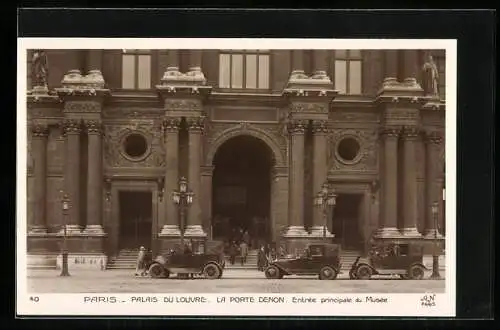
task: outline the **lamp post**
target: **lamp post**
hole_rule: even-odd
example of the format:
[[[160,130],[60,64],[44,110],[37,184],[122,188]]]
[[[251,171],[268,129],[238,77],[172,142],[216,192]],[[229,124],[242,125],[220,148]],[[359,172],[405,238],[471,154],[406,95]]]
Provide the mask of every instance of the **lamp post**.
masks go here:
[[[68,269],[68,261],[67,238],[67,217],[70,207],[70,200],[67,194],[64,194],[61,203],[62,201],[63,220],[64,224],[63,225],[63,233],[62,256],[62,264],[60,276],[70,276]]]
[[[323,237],[326,238],[326,231],[328,220],[328,215],[331,208],[333,213],[333,209],[336,203],[336,199],[337,195],[335,194],[334,190],[329,187],[328,183],[325,182],[322,186],[321,191],[317,193],[314,202],[315,205],[320,208],[321,212],[322,212],[324,225],[323,226]]]
[[[434,249],[433,258],[432,273],[430,279],[440,279],[439,268],[439,257],[437,253],[438,243],[437,235],[438,233],[438,213],[439,209],[438,202],[434,202],[431,207],[432,215],[433,215],[434,227]]]
[[[172,196],[174,203],[178,205],[180,213],[180,223],[181,243],[182,249],[184,246],[184,229],[186,221],[187,209],[190,204],[192,204],[193,200],[194,193],[188,191],[187,180],[182,176],[179,182],[179,189],[173,192]]]

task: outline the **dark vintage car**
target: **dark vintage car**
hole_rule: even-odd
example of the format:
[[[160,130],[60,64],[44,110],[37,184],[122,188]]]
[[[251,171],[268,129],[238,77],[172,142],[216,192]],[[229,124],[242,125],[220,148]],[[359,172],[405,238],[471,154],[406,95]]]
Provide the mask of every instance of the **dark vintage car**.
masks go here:
[[[217,279],[221,278],[225,267],[222,242],[207,242],[206,253],[186,253],[183,251],[176,250],[156,257],[149,266],[149,273],[152,278],[169,278],[172,274],[176,274],[180,278],[186,278],[195,275],[210,279]]]
[[[351,279],[369,279],[373,275],[398,275],[403,279],[410,279],[419,280],[423,278],[426,268],[423,264],[423,250],[421,244],[411,243],[385,242],[386,243],[373,244],[370,249],[367,257],[357,257],[350,270],[349,275]]]
[[[280,279],[287,275],[318,275],[320,280],[332,280],[336,278],[340,270],[340,246],[337,244],[325,244],[312,244],[308,245],[303,255],[299,257],[285,258],[281,258],[275,261],[269,263],[264,272],[267,279]]]

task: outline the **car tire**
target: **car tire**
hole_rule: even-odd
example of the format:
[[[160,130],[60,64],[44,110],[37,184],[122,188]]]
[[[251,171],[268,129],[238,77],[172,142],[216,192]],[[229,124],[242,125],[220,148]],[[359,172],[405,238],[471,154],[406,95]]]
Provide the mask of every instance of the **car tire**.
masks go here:
[[[152,278],[161,278],[168,277],[166,274],[169,272],[166,272],[163,266],[157,263],[153,263],[149,268],[148,272]]]
[[[362,280],[369,280],[372,274],[372,270],[369,266],[365,265],[361,265],[357,267],[355,276],[356,276],[357,279]]]
[[[222,272],[221,271],[217,265],[210,263],[212,264],[207,264],[203,269],[203,273],[206,279],[216,279],[220,278]]]
[[[283,277],[278,267],[271,265],[266,268],[264,272],[267,279],[279,279]]]
[[[336,279],[337,275],[337,271],[333,268],[329,266],[325,266],[320,269],[319,275],[319,279],[322,280],[332,280]]]
[[[420,265],[415,265],[411,266],[408,272],[408,277],[413,280],[419,280],[423,279],[424,275],[424,267]]]

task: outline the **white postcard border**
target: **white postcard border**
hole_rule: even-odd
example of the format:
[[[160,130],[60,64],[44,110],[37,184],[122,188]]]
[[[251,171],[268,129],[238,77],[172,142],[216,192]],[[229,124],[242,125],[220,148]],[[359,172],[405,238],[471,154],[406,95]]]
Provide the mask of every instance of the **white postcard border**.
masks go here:
[[[239,315],[312,316],[455,316],[456,310],[456,181],[457,56],[457,40],[423,39],[248,39],[244,38],[222,39],[112,38],[18,38],[17,121],[17,151],[16,260],[17,284],[16,291],[17,315]],[[85,303],[83,297],[91,294],[36,294],[36,299],[45,303],[34,302],[33,295],[27,292],[27,245],[26,241],[27,223],[27,127],[26,96],[27,70],[26,49],[45,49],[246,49],[446,49],[446,55],[446,161],[446,242],[446,273],[444,294],[328,294],[329,297],[360,299],[367,296],[387,298],[388,303],[376,304],[360,303],[355,307],[350,304],[275,304],[276,308],[270,308],[268,303],[213,303],[219,297],[234,297],[241,296],[284,297],[288,299],[301,296],[316,297],[320,298],[324,295],[314,294],[204,294],[123,294],[102,293],[103,296],[116,297],[124,302],[115,304]],[[188,309],[184,303],[170,304],[165,308],[165,303],[131,303],[131,299],[138,296],[154,296],[161,300],[166,296],[177,297],[204,296],[211,301],[203,304],[190,304]],[[431,308],[422,307],[421,299],[430,295],[435,302],[435,306]]]

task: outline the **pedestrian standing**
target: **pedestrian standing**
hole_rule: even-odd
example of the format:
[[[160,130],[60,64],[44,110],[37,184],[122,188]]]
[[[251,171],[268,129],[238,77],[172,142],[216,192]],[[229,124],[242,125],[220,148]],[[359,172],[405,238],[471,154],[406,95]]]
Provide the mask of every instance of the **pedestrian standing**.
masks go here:
[[[139,273],[141,273],[141,276],[144,272],[145,264],[146,250],[142,245],[139,250],[138,256],[137,258],[136,265],[135,276],[139,276]]]
[[[264,271],[264,270],[267,266],[267,257],[266,255],[264,246],[262,245],[259,250],[258,253],[258,259],[257,266],[259,271]]]
[[[243,240],[240,244],[240,251],[241,261],[241,265],[244,265],[246,262],[247,257],[248,253],[248,246],[247,242]]]
[[[238,249],[235,242],[233,241],[230,246],[229,248],[230,264],[233,265],[234,265],[236,257],[236,256],[238,253]]]

